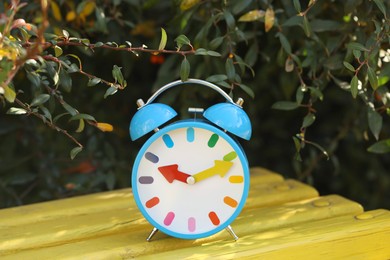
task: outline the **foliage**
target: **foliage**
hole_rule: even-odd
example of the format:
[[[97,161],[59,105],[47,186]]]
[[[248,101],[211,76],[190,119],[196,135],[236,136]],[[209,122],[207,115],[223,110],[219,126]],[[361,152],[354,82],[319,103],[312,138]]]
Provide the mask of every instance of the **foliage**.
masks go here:
[[[139,97],[147,97],[160,86],[175,79],[203,78],[224,88],[232,96],[243,96],[246,100],[245,107],[253,121],[254,136],[251,142],[243,144],[252,165],[260,164],[310,182],[325,192],[347,193],[372,207],[380,205],[382,197],[388,195],[390,180],[388,170],[390,98],[388,86],[390,77],[390,46],[389,0],[360,1],[288,0],[277,1],[251,0],[214,1],[186,0],[159,1],[149,0],[81,1],[43,0],[30,3],[14,0],[0,5],[0,101],[5,112],[0,119],[2,140],[0,166],[2,206],[7,206],[127,186],[132,160],[144,140],[132,144],[128,142],[127,125],[136,108],[132,106]],[[195,88],[187,91],[174,90],[162,98],[184,114],[188,104],[204,105],[219,101],[218,97],[205,90]],[[63,155],[70,150],[70,158]]]

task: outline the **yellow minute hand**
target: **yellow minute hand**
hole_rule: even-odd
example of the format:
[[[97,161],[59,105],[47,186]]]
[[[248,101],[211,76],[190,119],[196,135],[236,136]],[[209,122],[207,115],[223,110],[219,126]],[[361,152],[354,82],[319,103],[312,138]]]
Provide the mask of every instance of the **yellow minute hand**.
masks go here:
[[[227,174],[233,163],[229,161],[215,160],[214,162],[214,166],[205,170],[195,174],[187,178],[187,183],[189,184],[193,184],[213,176],[215,175],[219,175],[223,177]]]

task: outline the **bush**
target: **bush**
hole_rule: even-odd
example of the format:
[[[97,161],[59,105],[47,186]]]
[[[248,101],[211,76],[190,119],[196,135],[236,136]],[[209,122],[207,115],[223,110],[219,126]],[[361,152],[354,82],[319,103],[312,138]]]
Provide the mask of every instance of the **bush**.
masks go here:
[[[0,83],[0,100],[3,104],[1,119],[0,197],[4,207],[128,186],[133,159],[145,139],[132,143],[128,139],[128,123],[136,110],[135,101],[140,97],[147,99],[153,91],[164,84],[179,78],[185,80],[189,77],[206,79],[222,87],[232,96],[246,98],[244,107],[252,119],[254,136],[251,141],[243,144],[251,165],[261,165],[312,184],[323,193],[340,193],[361,202],[368,208],[389,207],[390,176],[388,172],[390,143],[388,118],[390,114],[388,84],[390,76],[389,0],[357,1],[265,1],[261,0],[211,1],[190,0],[154,1],[125,0],[105,1],[42,1],[30,3],[14,0],[0,5]],[[205,106],[222,101],[212,93],[198,88],[186,91],[174,90],[163,97],[163,101],[172,105],[185,116],[187,105]]]

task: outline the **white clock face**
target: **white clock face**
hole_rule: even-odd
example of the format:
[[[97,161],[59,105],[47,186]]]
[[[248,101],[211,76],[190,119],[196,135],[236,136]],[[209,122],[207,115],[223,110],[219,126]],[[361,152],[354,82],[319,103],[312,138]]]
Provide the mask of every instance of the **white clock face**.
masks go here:
[[[183,121],[164,128],[151,137],[142,148],[135,161],[132,177],[134,196],[138,206],[145,217],[151,224],[163,232],[176,237],[192,239],[211,235],[226,227],[237,217],[243,206],[248,193],[249,179],[248,165],[244,153],[234,140],[222,131],[206,123],[190,121]]]

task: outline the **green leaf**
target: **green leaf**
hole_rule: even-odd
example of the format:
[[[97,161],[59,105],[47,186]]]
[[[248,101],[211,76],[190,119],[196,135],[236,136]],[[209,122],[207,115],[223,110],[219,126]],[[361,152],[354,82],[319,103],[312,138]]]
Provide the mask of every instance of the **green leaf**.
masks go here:
[[[220,53],[213,51],[207,50],[203,48],[199,48],[195,51],[195,55],[200,55],[209,56],[220,57],[221,55]]]
[[[321,90],[319,88],[315,87],[307,87],[310,91],[311,96],[314,97],[319,98],[322,102],[323,98],[323,94]]]
[[[116,87],[111,86],[111,87],[107,89],[104,95],[104,98],[106,98],[111,95],[115,94],[118,90]]]
[[[228,28],[233,29],[234,29],[235,25],[235,20],[233,16],[229,11],[225,10],[223,14],[224,14],[224,16],[226,23],[228,27]]]
[[[51,122],[52,122],[52,116],[50,112],[46,107],[42,106],[41,105],[40,109],[43,113],[44,116]]]
[[[225,66],[226,74],[229,80],[234,81],[235,75],[236,74],[235,69],[233,62],[233,59],[229,58],[227,58],[225,64]]]
[[[351,87],[351,93],[354,99],[355,97],[356,99],[358,92],[358,79],[356,75],[352,78],[350,85]]]
[[[105,44],[102,42],[96,42],[93,47],[96,48],[103,46]]]
[[[369,51],[365,46],[360,43],[356,42],[351,42],[347,44],[347,47],[352,50],[367,51]]]
[[[28,112],[24,109],[15,107],[11,107],[7,112],[7,114],[14,115],[20,115],[25,114]]]
[[[253,99],[255,98],[255,95],[253,90],[249,87],[243,84],[239,84],[239,87]]]
[[[375,3],[380,10],[383,14],[386,19],[386,8],[384,4],[383,0],[374,0]]]
[[[207,50],[203,48],[199,48],[195,51],[195,55],[208,55],[207,52]]]
[[[375,90],[377,89],[378,85],[378,80],[377,76],[375,72],[371,67],[367,66],[367,71],[368,77],[371,87]]]
[[[207,55],[215,57],[220,57],[221,55],[221,54],[215,51],[209,50],[207,51]]]
[[[65,110],[72,116],[76,115],[77,113],[78,115],[78,111],[74,108],[65,102],[61,103]]]
[[[50,99],[50,95],[48,94],[41,94],[37,96],[32,100],[32,101],[30,105],[31,106],[38,106],[46,102]]]
[[[181,64],[180,72],[180,76],[182,81],[187,81],[190,73],[190,64],[186,57],[185,56]]]
[[[16,93],[14,89],[10,86],[5,86],[3,87],[4,91],[4,96],[6,100],[10,103],[13,103],[15,101],[16,97]]]
[[[183,45],[189,45],[191,46],[190,40],[184,35],[179,35],[174,41],[176,42],[178,50],[180,50]]]
[[[296,150],[296,153],[294,157],[295,159],[296,160],[301,162],[302,160],[300,153],[300,151],[302,147],[301,148],[301,143],[300,139],[294,136],[293,135],[293,139]]]
[[[88,114],[78,113],[80,114],[77,114],[73,116],[68,120],[71,121],[78,120],[82,119],[96,122],[95,118],[92,116]]]
[[[294,7],[297,12],[300,13],[301,11],[301,5],[299,0],[293,0]]]
[[[306,15],[305,14],[303,21],[303,28],[305,33],[307,37],[310,37],[311,35],[311,27]]]
[[[390,139],[385,139],[387,140],[382,140],[378,142],[375,143],[369,147],[368,147],[367,151],[370,152],[379,154],[388,153],[390,152]]]
[[[62,69],[61,68],[59,75],[59,82],[58,82],[62,89],[67,92],[70,92],[72,88],[72,79],[66,70]]]
[[[62,55],[63,53],[63,52],[62,48],[56,45],[54,47],[55,56],[58,57]]]
[[[79,65],[76,71],[78,71],[82,69],[82,64],[81,60],[77,55],[73,54],[67,54],[67,56],[70,56],[76,59],[77,59],[77,60],[79,63]],[[73,69],[75,69],[74,67]]]
[[[354,69],[353,65],[346,61],[343,61],[343,65],[349,70],[353,72],[355,72],[355,67]]]
[[[308,91],[307,90],[305,86],[300,86],[297,88],[296,95],[296,102],[299,104],[301,104],[303,100],[304,96],[304,92]]]
[[[356,59],[359,59],[361,55],[361,51],[355,49],[354,51],[353,49],[353,54]]]
[[[76,157],[77,154],[81,152],[83,148],[78,146],[78,147],[73,148],[70,152],[70,156],[72,160]]]
[[[217,75],[213,75],[207,78],[206,77],[206,81],[213,82],[215,83],[227,80],[227,76],[223,74],[215,74]]]
[[[379,139],[379,135],[382,128],[383,119],[381,115],[377,112],[373,106],[372,104],[368,109],[368,115],[367,113],[368,119],[368,124],[370,129],[372,133],[376,139],[377,140]]]
[[[88,82],[87,86],[94,86],[102,81],[101,80],[101,79],[97,77],[93,77],[95,78],[90,78]]]
[[[310,113],[306,115],[303,120],[302,127],[302,128],[306,128],[311,125],[312,125],[316,118],[314,114]]]
[[[25,42],[29,40],[32,35],[28,34],[30,33],[28,32],[22,27],[17,28],[19,29],[22,35],[22,37]]]
[[[298,103],[289,101],[277,101],[279,102],[275,102],[272,106],[273,109],[282,110],[293,110],[299,107],[300,105]]]
[[[40,87],[41,83],[41,77],[38,73],[34,72],[29,72],[31,73],[27,73],[27,77],[33,85],[34,86],[38,88]]]
[[[252,3],[252,0],[239,0],[241,1],[236,1],[236,2],[233,7],[232,10],[233,13],[236,14],[237,14],[241,12],[248,6]]]
[[[117,82],[121,85],[123,85],[124,79],[123,75],[121,71],[121,67],[119,67],[116,65],[114,65],[113,68],[112,73],[113,77],[115,80],[115,82]]]
[[[286,52],[287,54],[291,54],[292,53],[291,46],[286,37],[281,33],[277,33],[277,37],[279,37],[280,42],[283,48]]]
[[[77,133],[79,133],[83,131],[85,126],[85,123],[83,119],[80,119],[79,121],[79,125],[77,129],[76,130]]]
[[[162,28],[161,29],[161,39],[160,41],[158,50],[163,50],[165,48],[167,41],[167,35],[166,31]]]
[[[219,47],[222,44],[225,37],[221,36],[221,37],[214,38],[210,43],[210,47],[211,49],[215,49]]]

